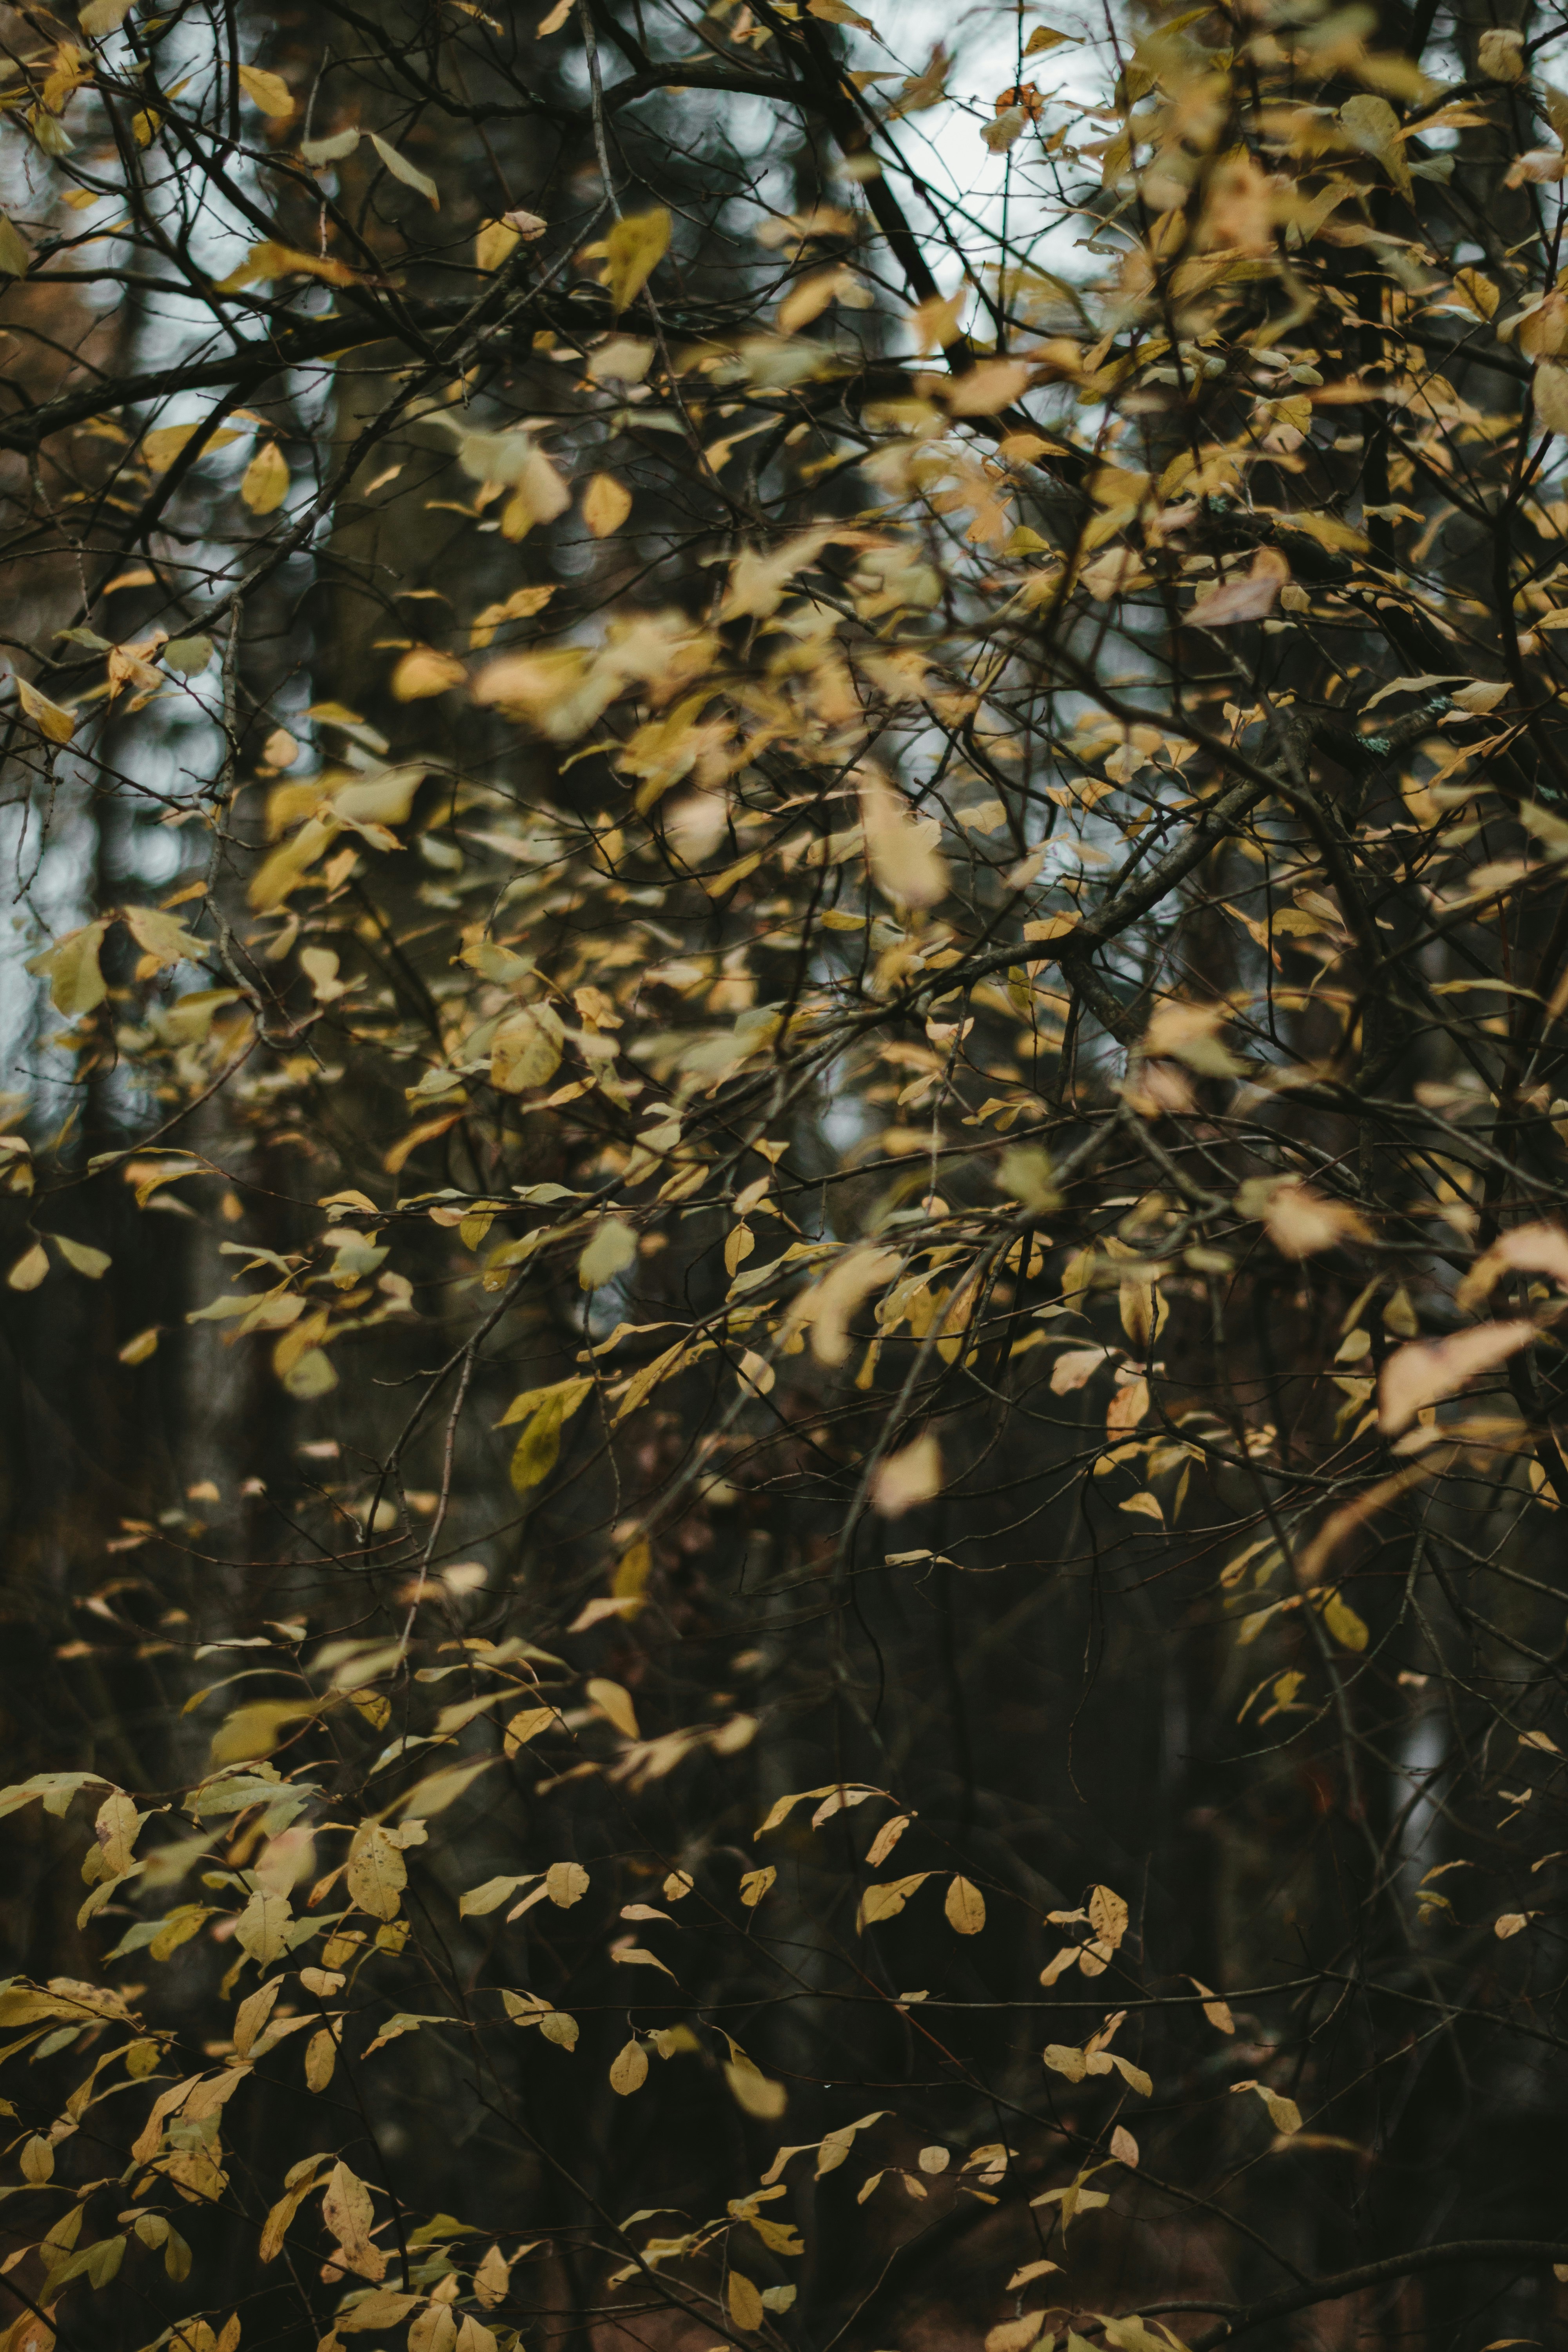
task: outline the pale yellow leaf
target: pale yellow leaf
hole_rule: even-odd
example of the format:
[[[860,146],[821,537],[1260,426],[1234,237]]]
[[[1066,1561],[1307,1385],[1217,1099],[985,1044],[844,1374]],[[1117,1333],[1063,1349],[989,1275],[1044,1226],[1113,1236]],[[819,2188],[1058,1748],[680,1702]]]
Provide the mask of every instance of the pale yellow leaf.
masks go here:
[[[943,1474],[941,1449],[935,1433],[928,1432],[880,1463],[872,1479],[871,1495],[873,1507],[884,1517],[895,1517],[942,1493]]]
[[[436,209],[439,209],[439,195],[435,183],[380,135],[373,131],[368,134],[372,144],[385,167],[398,181],[423,194]]]
[[[637,1739],[640,1735],[634,1706],[629,1693],[618,1683],[605,1678],[595,1677],[588,1680],[584,1686],[584,1694],[592,1706],[602,1715],[627,1739]]]

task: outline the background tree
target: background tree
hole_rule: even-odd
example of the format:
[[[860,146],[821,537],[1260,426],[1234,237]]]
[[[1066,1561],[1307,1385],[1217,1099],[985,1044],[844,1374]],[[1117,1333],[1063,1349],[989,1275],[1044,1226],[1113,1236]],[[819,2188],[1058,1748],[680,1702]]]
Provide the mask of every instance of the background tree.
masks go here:
[[[935,47],[833,0],[744,5],[284,11],[90,4],[5,16],[5,801],[17,934],[9,982],[5,1715],[6,2352],[278,2343],[480,2352],[573,2342],[1138,2352],[1255,2340],[1548,2341],[1568,2263],[1557,2180],[1563,1452],[1567,745],[1558,709],[1568,313],[1558,250],[1568,99],[1550,78],[1561,20],[1309,5],[1071,21],[979,15]]]

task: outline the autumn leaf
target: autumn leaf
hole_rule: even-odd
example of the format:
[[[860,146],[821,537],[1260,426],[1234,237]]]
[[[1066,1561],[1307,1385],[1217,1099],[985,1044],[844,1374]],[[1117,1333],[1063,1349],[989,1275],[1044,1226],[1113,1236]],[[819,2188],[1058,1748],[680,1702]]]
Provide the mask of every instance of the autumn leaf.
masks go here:
[[[871,1495],[874,1508],[884,1517],[897,1517],[923,1502],[932,1499],[942,1491],[943,1471],[940,1444],[934,1433],[928,1432],[898,1452],[887,1456],[878,1466],[872,1480]]]
[[[950,1884],[944,1902],[944,1914],[950,1926],[960,1934],[969,1936],[980,1934],[985,1926],[986,1913],[984,1901],[980,1890],[965,1878],[956,1875]]]
[[[57,1011],[69,1018],[94,1011],[103,1001],[108,989],[100,967],[100,952],[110,924],[102,918],[65,935],[50,948],[27,960],[27,971],[49,980],[51,999]]]
[[[241,480],[240,492],[243,502],[253,514],[263,517],[277,510],[287,497],[289,486],[289,474],[287,462],[277,442],[268,440],[260,446],[251,460]]]
[[[51,743],[61,745],[70,742],[77,724],[76,715],[52,700],[25,679],[18,677],[15,681],[19,705],[24,714]]]
[[[605,474],[595,474],[583,495],[583,513],[584,523],[595,537],[605,538],[618,530],[631,511],[632,502],[631,495],[621,482]]]
[[[294,100],[287,84],[276,72],[244,64],[237,68],[237,79],[246,95],[259,110],[272,118],[287,118],[294,111]]]
[[[641,2088],[647,2076],[648,2063],[646,2050],[634,2039],[626,2044],[612,2063],[609,2072],[610,2087],[619,2095],[626,2097]]]
[[[605,238],[605,280],[616,313],[624,311],[636,298],[668,249],[671,233],[671,219],[668,211],[659,206],[644,214],[628,215],[617,220]]]
[[[437,184],[381,135],[373,131],[368,134],[371,143],[384,166],[395,179],[424,195],[433,207],[438,210],[440,201]]]
[[[1458,1391],[1473,1380],[1495,1370],[1536,1337],[1536,1326],[1526,1318],[1486,1323],[1436,1340],[1411,1342],[1394,1350],[1384,1361],[1379,1380],[1378,1423],[1384,1435],[1395,1435],[1410,1426],[1426,1408]]]

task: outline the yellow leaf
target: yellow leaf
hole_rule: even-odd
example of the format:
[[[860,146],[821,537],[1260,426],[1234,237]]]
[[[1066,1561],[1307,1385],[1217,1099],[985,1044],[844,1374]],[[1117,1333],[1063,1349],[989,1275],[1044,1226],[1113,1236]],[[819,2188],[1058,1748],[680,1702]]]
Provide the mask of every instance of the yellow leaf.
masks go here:
[[[863,770],[861,802],[868,866],[874,882],[886,898],[899,907],[930,908],[947,896],[950,881],[948,866],[936,846],[941,829],[938,818],[918,816],[904,797],[878,774]]]
[[[7,1286],[17,1291],[26,1292],[37,1288],[47,1276],[49,1267],[47,1254],[41,1243],[36,1243],[15,1262],[6,1277]]]
[[[1455,287],[1470,308],[1481,318],[1489,320],[1495,316],[1500,302],[1500,291],[1496,282],[1476,268],[1458,268],[1454,274]]]
[[[32,257],[30,249],[15,226],[7,216],[0,214],[0,275],[19,278],[25,276],[31,264]]]
[[[1335,1589],[1326,1595],[1321,1604],[1322,1618],[1330,1632],[1344,1647],[1358,1653],[1366,1649],[1369,1637],[1367,1625]]]
[[[73,1270],[90,1279],[98,1280],[109,1268],[112,1261],[109,1254],[60,1234],[50,1234],[49,1238]]]
[[[777,324],[781,333],[790,335],[815,320],[835,301],[846,280],[846,274],[839,266],[810,273],[797,282],[780,304],[777,315]]]
[[[439,209],[439,195],[435,183],[421,172],[379,134],[371,131],[370,141],[386,169],[399,181],[426,196],[435,209]]]
[[[620,528],[631,511],[632,498],[623,485],[609,475],[599,473],[591,478],[583,499],[583,516],[587,528],[594,536],[603,538],[611,535]]]
[[[652,1564],[651,1544],[647,1537],[639,1537],[626,1547],[617,1564],[611,1584],[612,1592],[618,1600],[642,1596],[647,1582]]]
[[[1192,1977],[1189,1980],[1203,1999],[1204,2014],[1209,2022],[1217,2030],[1228,2035],[1235,2034],[1234,2018],[1227,2003],[1197,1979]]]
[[[1024,2313],[1020,2317],[1000,2323],[989,2330],[984,2338],[984,2352],[1029,2352],[1029,2348],[1041,2340],[1044,2333],[1046,2315],[1041,2309]],[[1045,2335],[1044,2341],[1048,2344],[1051,2338]]]
[[[268,441],[256,452],[242,478],[240,491],[242,501],[251,512],[259,516],[275,512],[287,496],[290,478],[287,462],[276,441]]]
[[[307,2047],[304,2068],[306,2086],[312,2093],[321,2092],[330,2084],[335,2068],[336,2046],[331,2032],[325,2027],[313,2034]]]
[[[921,1872],[894,1882],[888,1882],[867,1888],[860,1904],[857,1922],[858,1932],[863,1931],[867,1926],[898,1916],[904,1908],[910,1895],[921,1886],[931,1873]]]
[[[1284,2136],[1292,2136],[1301,2128],[1300,2111],[1294,2101],[1256,2080],[1249,2079],[1230,2085],[1232,2094],[1255,2093],[1265,2105],[1276,2130]]]
[[[390,1833],[379,1824],[366,1822],[353,1833],[345,1880],[348,1895],[371,1916],[385,1923],[396,1916],[407,1877],[406,1865]]]
[[[49,977],[51,1000],[58,1011],[69,1018],[93,1011],[104,999],[108,990],[100,968],[99,954],[108,925],[103,918],[71,933],[28,961],[26,970],[37,975]]]
[[[467,672],[462,662],[453,656],[422,645],[404,654],[393,673],[392,690],[396,700],[405,701],[436,697],[467,682]]]
[[[144,436],[142,446],[145,461],[152,472],[166,471],[203,428],[200,422],[156,428]],[[204,453],[228,446],[241,437],[238,432],[222,426],[207,434],[203,445]]]
[[[950,1926],[957,1932],[966,1936],[976,1935],[983,1931],[986,1921],[985,1904],[981,1891],[963,1876],[955,1876],[950,1884],[944,1904],[944,1913]]]
[[[237,291],[249,285],[293,274],[308,275],[329,284],[347,285],[356,282],[353,270],[330,257],[312,255],[267,238],[251,247],[243,261],[214,287],[221,294]]]
[[[500,1092],[517,1094],[547,1083],[560,1065],[564,1038],[563,1025],[552,1006],[542,1001],[521,1007],[506,1018],[495,1031],[491,1043],[490,1081]]]
[[[286,118],[294,112],[294,101],[286,81],[277,73],[252,66],[241,65],[237,70],[237,78],[245,93],[261,112],[274,118]]]
[[[543,1481],[554,1467],[559,1455],[561,1433],[565,1416],[560,1393],[552,1393],[525,1423],[510,1460],[510,1477],[514,1491],[521,1496]]]
[[[589,1873],[582,1864],[573,1862],[563,1862],[551,1864],[545,1874],[547,1898],[557,1907],[570,1908],[585,1895],[590,1885]]]
[[[754,1908],[763,1898],[776,1879],[777,1871],[770,1865],[742,1874],[740,1888],[741,1902],[748,1908]]]
[[[728,2279],[727,2296],[731,2316],[737,2328],[745,2333],[757,2332],[763,2325],[765,2313],[760,2292],[752,2281],[732,2268]],[[827,0],[815,0],[815,5],[826,5]]]
[[[214,1768],[268,1757],[277,1747],[282,1731],[291,1724],[308,1719],[318,1711],[314,1699],[258,1700],[235,1711],[212,1737],[210,1754]]]
[[[137,1365],[148,1360],[156,1350],[161,1334],[161,1327],[153,1326],[135,1336],[118,1350],[118,1360],[129,1366]]]
[[[530,1420],[542,1404],[552,1400],[559,1402],[563,1418],[571,1418],[593,1390],[594,1382],[591,1377],[578,1376],[519,1393],[495,1425],[501,1427]]]
[[[884,1517],[895,1517],[942,1493],[942,1465],[939,1443],[934,1433],[927,1433],[880,1463],[872,1480],[872,1507]]]
[[[176,916],[162,910],[142,908],[127,908],[122,910],[124,919],[138,945],[163,969],[184,961],[200,960],[207,951],[203,941],[185,929]]]
[[[1012,1146],[1002,1152],[994,1176],[999,1188],[1037,1214],[1049,1213],[1060,1206],[1061,1196],[1056,1188],[1050,1157],[1042,1146]]]
[[[743,2112],[760,2120],[775,2120],[784,2114],[787,2105],[787,2094],[784,2085],[765,2076],[746,2053],[731,2039],[729,2045],[731,2053],[723,2069],[730,2091]]]
[[[338,2243],[347,2267],[362,2276],[379,2283],[386,2269],[386,2255],[371,2241],[374,2208],[370,2190],[344,2162],[338,2160],[331,2173],[322,2202],[322,2219]]]
[[[73,713],[54,702],[19,676],[16,680],[18,701],[23,712],[49,741],[63,745],[70,741],[77,722]]]
[[[589,1678],[584,1686],[584,1695],[592,1705],[627,1739],[636,1739],[640,1736],[631,1696],[621,1685],[606,1678]]]
[[[866,1859],[868,1867],[874,1868],[880,1866],[909,1826],[911,1816],[900,1812],[887,1822],[878,1832],[867,1853]]]
[[[487,220],[482,222],[475,238],[475,264],[482,270],[492,272],[501,267],[521,240],[519,231],[503,220]]]
[[[661,207],[641,215],[626,216],[615,224],[605,240],[605,278],[616,313],[625,310],[637,295],[669,246],[672,222],[668,211]]]
[[[510,2264],[502,2257],[499,2244],[493,2244],[473,2273],[476,2298],[484,2307],[492,2308],[504,2302],[510,2287]]]
[[[291,1907],[286,1896],[258,1887],[252,1895],[235,1928],[235,1941],[263,1969],[280,1958],[287,1946],[287,1932],[291,1917]]]
[[[630,2095],[643,2085],[648,2073],[648,2063],[646,2051],[635,2038],[624,2046],[611,2065],[608,2078],[612,2090],[621,2096]]]

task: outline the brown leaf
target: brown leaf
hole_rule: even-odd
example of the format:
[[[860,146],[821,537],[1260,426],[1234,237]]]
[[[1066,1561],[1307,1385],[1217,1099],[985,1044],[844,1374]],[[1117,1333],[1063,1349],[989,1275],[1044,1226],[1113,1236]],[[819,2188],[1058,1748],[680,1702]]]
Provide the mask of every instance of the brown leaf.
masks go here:
[[[1288,561],[1277,550],[1263,548],[1257,551],[1250,572],[1243,579],[1226,581],[1200,598],[1185,615],[1189,625],[1207,627],[1235,625],[1264,619],[1273,609],[1281,588],[1290,575]]]

